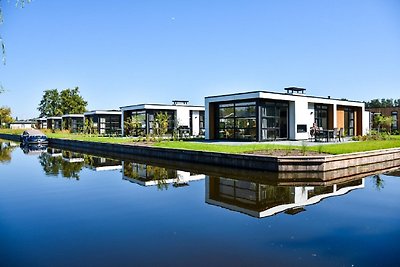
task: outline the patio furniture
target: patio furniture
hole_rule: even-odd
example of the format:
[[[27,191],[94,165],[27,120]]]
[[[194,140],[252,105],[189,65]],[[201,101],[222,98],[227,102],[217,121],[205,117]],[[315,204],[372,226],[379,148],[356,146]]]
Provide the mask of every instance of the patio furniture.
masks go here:
[[[338,138],[341,143],[344,136],[344,128],[340,128],[339,131]]]

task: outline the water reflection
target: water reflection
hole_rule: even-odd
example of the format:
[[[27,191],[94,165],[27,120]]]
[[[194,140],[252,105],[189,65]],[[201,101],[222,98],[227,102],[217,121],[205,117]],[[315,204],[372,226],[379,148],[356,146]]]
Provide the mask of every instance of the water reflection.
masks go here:
[[[97,171],[122,170],[122,160],[113,159],[102,157],[101,157],[90,155],[85,154],[84,157],[85,166],[92,170]]]
[[[31,155],[39,155],[47,151],[47,145],[39,144],[22,144],[21,142],[20,146],[24,154]]]
[[[205,175],[193,173],[190,172],[172,169],[168,169],[163,167],[145,164],[138,163],[130,161],[123,161],[123,179],[144,186],[152,186],[156,185],[160,190],[167,189],[170,183],[175,187],[188,186],[190,181],[195,181],[204,179]]]
[[[364,188],[365,183],[363,179],[354,180],[326,186],[281,186],[274,184],[268,184],[260,182],[220,177],[206,177],[206,203],[218,206],[250,215],[259,218],[270,216],[282,212],[293,215],[306,210],[304,206],[315,204],[326,198],[330,197],[343,195],[353,190]]]
[[[4,163],[6,162],[10,162],[11,160],[11,155],[12,151],[20,144],[10,141],[4,141],[0,140],[0,162]]]
[[[328,197],[337,197],[358,189],[364,188],[365,184],[364,178],[368,175],[363,173],[355,175],[351,172],[329,172],[323,173],[319,176],[315,173],[278,173],[256,172],[187,164],[180,169],[176,168],[175,162],[159,163],[144,159],[126,159],[87,154],[79,152],[48,147],[44,153],[42,148],[28,148],[31,153],[40,153],[39,160],[45,174],[53,176],[61,176],[66,178],[80,180],[80,173],[84,168],[95,171],[111,171],[119,170],[122,174],[122,179],[142,186],[155,186],[160,190],[167,190],[169,186],[178,187],[188,186],[192,181],[205,180],[205,203],[225,208],[259,218],[270,216],[278,213],[295,214],[306,211],[307,206],[315,204]],[[1,142],[0,161],[10,161],[13,145],[9,142]],[[384,188],[384,182],[380,174],[369,174],[377,190]],[[400,176],[400,171],[394,171],[386,175]],[[199,175],[199,169],[203,174]],[[115,177],[121,177],[119,173]]]

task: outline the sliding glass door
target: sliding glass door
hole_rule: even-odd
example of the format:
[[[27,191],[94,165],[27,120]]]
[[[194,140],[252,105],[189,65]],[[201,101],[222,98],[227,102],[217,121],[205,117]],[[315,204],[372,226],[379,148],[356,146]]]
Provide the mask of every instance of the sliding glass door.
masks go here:
[[[266,102],[261,104],[261,140],[266,140],[287,139],[288,137],[288,104],[279,102]]]

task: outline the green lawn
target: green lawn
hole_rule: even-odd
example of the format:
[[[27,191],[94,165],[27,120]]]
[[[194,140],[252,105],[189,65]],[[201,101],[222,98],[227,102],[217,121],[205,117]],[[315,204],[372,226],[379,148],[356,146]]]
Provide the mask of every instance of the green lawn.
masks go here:
[[[400,147],[400,136],[391,136],[391,140],[373,141],[348,142],[317,146],[300,146],[280,145],[264,143],[258,143],[241,145],[237,144],[231,145],[226,145],[215,143],[209,143],[185,141],[165,141],[153,143],[153,146],[162,148],[183,149],[190,150],[216,152],[235,153],[247,153],[257,151],[284,150],[291,150],[295,149],[303,151],[303,150],[320,152],[328,154],[343,154],[347,153],[358,152]],[[120,143],[133,143],[134,138],[110,137],[102,137],[77,134],[71,134],[67,132],[59,132],[53,133],[50,131],[44,131],[49,138],[59,138],[95,142]],[[0,129],[0,133],[17,134],[21,134],[23,130]]]
[[[350,142],[316,146],[291,146],[287,145],[261,144],[257,143],[253,144],[239,145],[227,145],[191,142],[181,142],[177,141],[163,142],[154,145],[158,147],[204,151],[218,152],[235,153],[243,153],[257,151],[282,149],[287,150],[294,149],[320,152],[328,154],[342,154],[383,149],[400,147],[400,138],[396,136],[393,140],[375,141]]]

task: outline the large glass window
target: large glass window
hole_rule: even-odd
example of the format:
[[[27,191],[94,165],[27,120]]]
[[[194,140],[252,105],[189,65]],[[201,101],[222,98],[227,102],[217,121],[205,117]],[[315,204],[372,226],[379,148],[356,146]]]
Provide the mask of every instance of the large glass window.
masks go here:
[[[322,127],[324,129],[328,129],[328,107],[327,105],[315,104],[315,108],[314,106],[315,112],[314,110],[315,118],[315,123],[316,123],[318,127]]]
[[[236,103],[220,104],[218,108],[218,135],[219,139],[229,139],[252,140],[257,140],[256,106],[256,102],[238,102]]]
[[[284,102],[266,102],[261,104],[261,139],[264,140],[287,139],[288,135],[288,104]]]
[[[395,111],[394,110],[391,114],[392,118],[392,130],[397,130],[398,128],[398,113]]]
[[[354,120],[355,116],[353,108],[345,107],[344,112],[344,126],[345,134],[348,136],[354,136],[355,132],[354,131],[354,125],[355,121]]]

